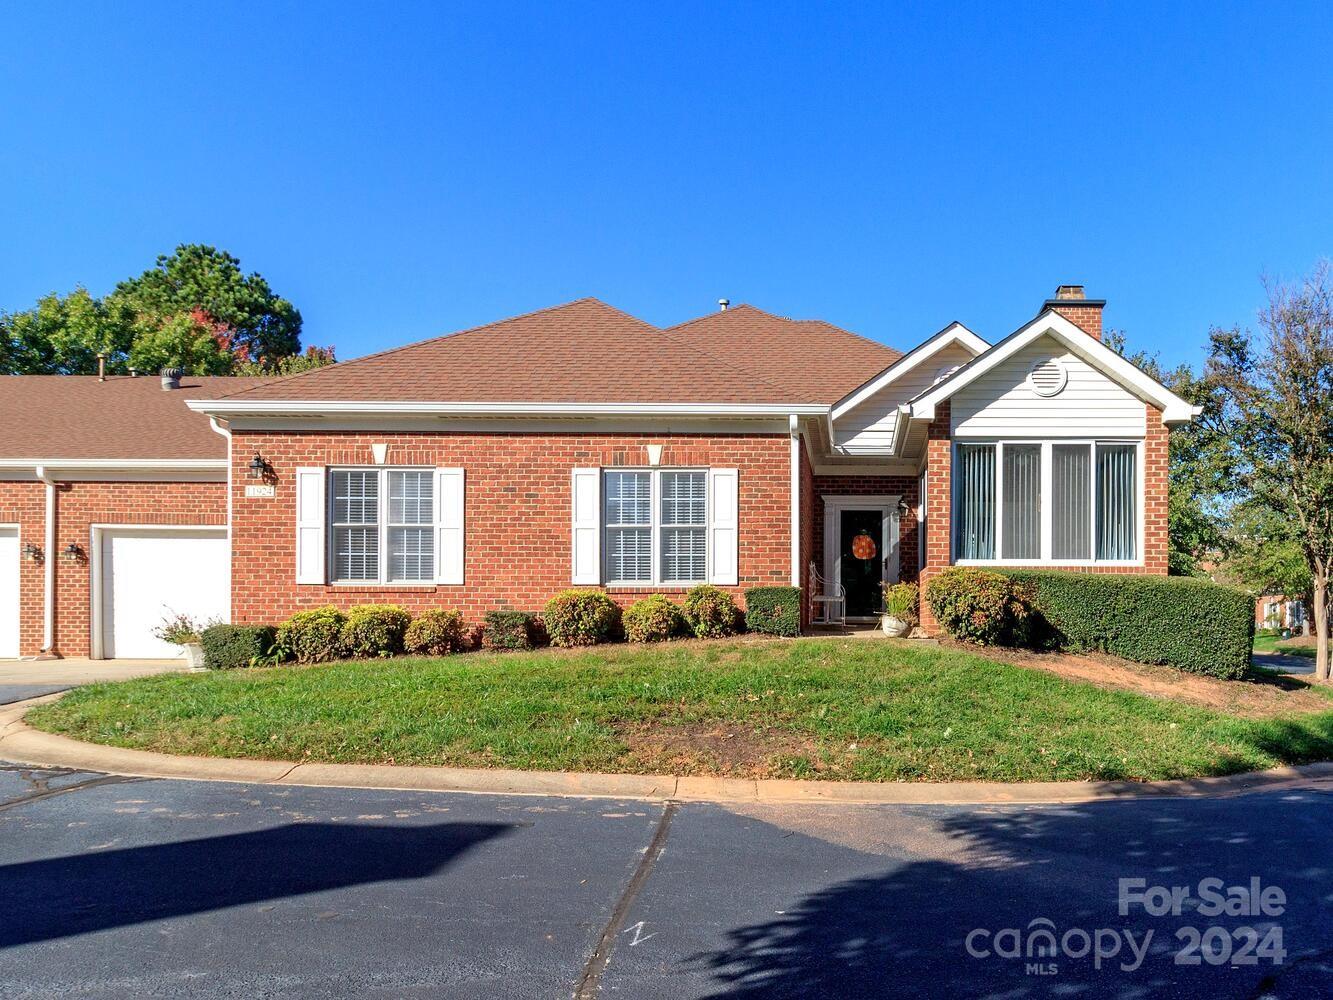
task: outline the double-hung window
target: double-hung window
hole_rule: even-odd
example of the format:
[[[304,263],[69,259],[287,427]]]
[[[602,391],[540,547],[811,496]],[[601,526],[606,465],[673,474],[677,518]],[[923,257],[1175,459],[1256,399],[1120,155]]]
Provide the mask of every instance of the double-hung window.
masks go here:
[[[955,449],[954,480],[954,557],[961,562],[1059,563],[1064,564],[1127,563],[1137,562],[1140,529],[1139,444],[1132,442],[1098,441],[1003,442],[959,443]]]
[[[334,469],[330,474],[330,530],[331,579],[335,582],[421,583],[435,581],[436,550],[435,472],[430,469]]]
[[[604,578],[609,584],[673,585],[703,583],[707,577],[707,473],[703,470],[666,469],[628,470],[605,470],[603,482]]]

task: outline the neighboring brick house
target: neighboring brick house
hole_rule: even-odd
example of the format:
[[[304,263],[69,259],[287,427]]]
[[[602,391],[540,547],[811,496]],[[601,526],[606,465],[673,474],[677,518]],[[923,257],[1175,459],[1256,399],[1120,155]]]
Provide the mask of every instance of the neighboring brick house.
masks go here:
[[[883,581],[927,579],[950,564],[1060,566],[1093,572],[1166,572],[1167,427],[1192,419],[1191,407],[1100,342],[1101,304],[1064,285],[1034,320],[994,346],[954,323],[905,355],[822,322],[788,320],[744,305],[661,330],[591,298],[294,376],[250,385],[198,379],[194,389],[157,392],[192,443],[195,482],[159,478],[96,484],[49,460],[73,493],[50,550],[75,540],[95,558],[56,566],[54,587],[42,590],[42,571],[19,555],[43,531],[40,473],[27,452],[12,464],[15,495],[0,511],[0,558],[19,561],[11,651],[104,655],[142,648],[146,609],[166,608],[253,622],[277,622],[299,608],[372,602],[459,609],[473,621],[492,608],[535,609],[566,586],[601,587],[623,604],[651,591],[678,594],[702,581],[736,593],[757,585],[799,585],[807,604],[857,619],[874,619]],[[138,402],[116,387],[146,380],[79,380],[78,396],[105,400],[99,414]],[[84,411],[45,430],[51,456],[65,433],[95,437]],[[47,592],[54,592],[54,638],[41,634]],[[156,446],[147,434],[133,460],[143,462]],[[157,524],[158,535],[107,526]],[[226,598],[199,579],[226,580]]]

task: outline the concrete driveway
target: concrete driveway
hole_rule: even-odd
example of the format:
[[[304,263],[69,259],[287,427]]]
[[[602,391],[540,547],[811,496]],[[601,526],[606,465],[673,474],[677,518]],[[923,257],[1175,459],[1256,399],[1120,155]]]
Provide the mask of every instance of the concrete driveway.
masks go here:
[[[1333,791],[1320,785],[1245,796],[1033,807],[691,805],[110,778],[91,773],[0,770],[0,993],[7,997],[800,997],[964,996],[1187,997],[1310,996],[1333,987],[1327,839],[1333,824]],[[1279,914],[1205,916],[1200,910],[1199,879],[1249,886],[1254,877],[1286,894]],[[1138,904],[1118,913],[1119,880],[1138,877],[1149,887],[1189,886],[1179,915],[1151,916]],[[1246,927],[1281,930],[1281,964],[1255,954]],[[1196,964],[1177,964],[1191,927],[1208,936],[1212,950]],[[1037,954],[1049,926],[1068,947],[1055,957]],[[1153,932],[1141,962],[1128,966],[1147,932]]]

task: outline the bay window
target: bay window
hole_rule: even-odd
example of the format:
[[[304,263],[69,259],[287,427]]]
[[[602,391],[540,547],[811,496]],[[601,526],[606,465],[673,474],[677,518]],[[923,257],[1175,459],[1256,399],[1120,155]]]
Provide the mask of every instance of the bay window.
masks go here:
[[[682,585],[704,582],[707,577],[707,473],[703,470],[665,469],[643,470],[605,470],[604,475],[603,525],[604,537],[604,578],[609,584]]]
[[[1101,563],[1133,563],[1138,557],[1139,519],[1138,444],[1117,442],[1014,442],[958,443],[955,448],[954,485],[954,551],[958,562],[994,562],[1082,564]]]

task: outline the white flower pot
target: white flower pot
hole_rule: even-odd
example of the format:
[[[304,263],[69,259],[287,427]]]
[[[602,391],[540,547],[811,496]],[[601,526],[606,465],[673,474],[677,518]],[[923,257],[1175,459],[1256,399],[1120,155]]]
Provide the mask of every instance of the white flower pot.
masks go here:
[[[910,624],[894,617],[887,615],[883,615],[881,619],[881,627],[883,632],[886,636],[899,638],[907,636],[911,630]]]
[[[181,646],[184,658],[189,669],[201,671],[206,669],[205,662],[204,652],[201,644],[195,643],[187,643]]]

